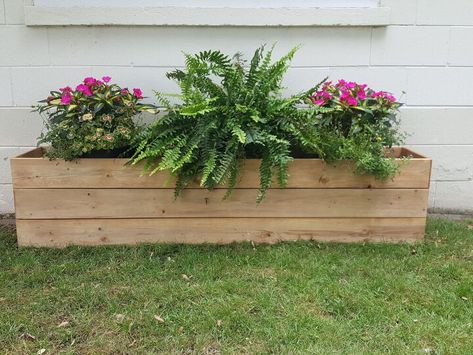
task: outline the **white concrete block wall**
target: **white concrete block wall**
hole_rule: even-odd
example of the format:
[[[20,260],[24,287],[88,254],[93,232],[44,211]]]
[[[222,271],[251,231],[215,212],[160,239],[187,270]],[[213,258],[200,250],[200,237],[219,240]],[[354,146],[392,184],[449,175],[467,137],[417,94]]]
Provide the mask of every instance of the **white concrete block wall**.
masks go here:
[[[30,106],[47,95],[49,90],[77,82],[86,75],[110,75],[120,84],[132,87],[141,87],[149,97],[155,89],[166,92],[175,92],[176,86],[165,78],[165,72],[184,64],[181,51],[194,52],[205,49],[221,49],[229,53],[243,51],[248,57],[259,44],[278,42],[275,54],[280,55],[299,43],[304,45],[294,60],[285,82],[290,93],[304,89],[326,76],[336,79],[341,78],[365,82],[374,88],[392,91],[406,103],[401,114],[404,129],[411,133],[405,144],[433,158],[434,164],[430,202],[431,208],[473,211],[473,45],[473,4],[471,0],[380,0],[381,5],[391,7],[391,25],[384,27],[247,28],[124,27],[25,27],[23,4],[31,5],[33,0],[0,0],[0,213],[13,212],[13,206],[8,158],[33,147],[42,127],[42,121],[35,113],[31,113]]]

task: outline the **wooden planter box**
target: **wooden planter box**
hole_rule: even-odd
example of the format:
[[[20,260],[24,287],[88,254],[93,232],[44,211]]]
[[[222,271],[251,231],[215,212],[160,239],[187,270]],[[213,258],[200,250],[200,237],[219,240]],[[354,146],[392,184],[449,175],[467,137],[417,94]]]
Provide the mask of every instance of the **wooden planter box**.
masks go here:
[[[127,159],[81,159],[70,162],[45,158],[40,147],[11,160],[12,174],[16,212],[18,242],[20,246],[45,246],[131,244],[146,242],[209,243],[226,243],[249,240],[260,243],[271,243],[284,240],[313,239],[323,241],[356,242],[369,241],[397,242],[422,240],[425,228],[431,166],[431,160],[404,148],[393,148],[389,153],[396,157],[411,156],[410,160],[401,163],[401,172],[393,180],[382,182],[368,176],[354,176],[352,161],[342,161],[330,166],[318,159],[297,159],[291,163],[288,188],[270,188],[265,199],[260,205],[255,203],[259,184],[258,160],[246,160],[239,183],[228,200],[221,201],[226,189],[217,189],[210,192],[196,185],[184,191],[181,198],[174,199],[172,179],[166,173],[140,177],[141,167],[123,167]]]

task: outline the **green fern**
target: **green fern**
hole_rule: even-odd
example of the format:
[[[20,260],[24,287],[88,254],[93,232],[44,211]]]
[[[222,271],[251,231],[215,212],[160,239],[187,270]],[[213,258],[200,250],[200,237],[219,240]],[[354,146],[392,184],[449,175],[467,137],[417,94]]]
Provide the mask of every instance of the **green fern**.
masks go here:
[[[206,51],[193,55],[185,54],[185,69],[174,70],[166,76],[176,81],[180,89],[181,104],[172,105],[162,94],[157,93],[158,99],[168,110],[168,114],[154,122],[138,139],[132,165],[144,160],[146,171],[153,173],[165,169],[177,176],[176,197],[195,177],[200,178],[200,185],[210,190],[226,184],[227,189],[226,198],[230,195],[237,182],[242,160],[246,158],[261,158],[260,172],[261,180],[257,201],[261,201],[273,182],[273,170],[277,172],[277,182],[282,186],[287,185],[288,175],[287,171],[293,146],[310,148],[310,141],[316,134],[315,127],[311,122],[313,115],[297,107],[308,94],[304,93],[290,97],[282,97],[282,80],[297,49],[295,48],[277,61],[272,61],[273,46],[268,52],[263,46],[257,49],[247,69],[240,53],[232,57],[217,51]]]

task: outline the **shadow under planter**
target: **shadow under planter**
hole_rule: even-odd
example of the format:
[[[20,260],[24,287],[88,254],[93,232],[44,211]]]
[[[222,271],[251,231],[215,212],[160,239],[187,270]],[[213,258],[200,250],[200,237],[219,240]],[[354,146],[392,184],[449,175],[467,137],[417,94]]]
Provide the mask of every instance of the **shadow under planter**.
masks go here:
[[[176,243],[228,243],[242,241],[252,241],[256,243],[271,243],[287,240],[312,240],[346,242],[410,242],[422,240],[425,228],[432,160],[402,147],[394,147],[387,152],[401,164],[399,175],[390,181],[379,181],[370,176],[358,176],[354,174],[354,164],[350,161],[340,161],[335,164],[328,164],[319,159],[295,159],[289,166],[290,179],[287,188],[272,187],[260,204],[255,203],[259,185],[259,159],[246,160],[239,182],[230,197],[224,201],[225,188],[208,191],[200,187],[197,182],[185,190],[179,198],[175,199],[173,178],[165,171],[153,176],[140,176],[142,166],[124,166],[126,159],[79,159],[74,161],[50,160],[43,155],[43,150],[39,148],[11,159],[11,163],[16,213],[18,242],[20,246],[64,247],[68,245],[103,245],[157,242]]]

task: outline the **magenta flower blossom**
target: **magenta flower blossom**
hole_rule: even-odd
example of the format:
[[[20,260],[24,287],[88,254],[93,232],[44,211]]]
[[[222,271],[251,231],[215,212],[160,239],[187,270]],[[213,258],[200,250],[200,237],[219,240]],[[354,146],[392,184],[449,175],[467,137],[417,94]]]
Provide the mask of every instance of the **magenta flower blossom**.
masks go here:
[[[92,77],[86,77],[83,81],[84,84],[88,86],[93,86],[97,84],[97,79],[96,79]]]
[[[103,76],[102,78],[103,82],[107,83],[111,81],[111,77],[109,76]]]
[[[348,89],[353,89],[358,85],[354,82],[349,82],[347,83],[346,83],[345,87]]]
[[[72,88],[68,86],[67,86],[63,88],[58,89],[60,90],[58,91],[65,92],[72,92]]]
[[[139,99],[142,99],[143,98],[142,94],[142,90],[138,88],[134,88],[133,91],[134,96]]]
[[[121,90],[121,94],[125,95],[129,94],[129,90],[126,88],[125,88]]]
[[[312,98],[312,100],[313,104],[321,106],[325,105],[325,101],[324,99],[320,99]]]
[[[361,88],[361,85],[360,88],[357,90],[356,94],[358,99],[363,100],[365,100],[367,97],[365,90]]]
[[[72,99],[72,95],[69,91],[65,91],[61,97],[61,99],[60,103],[64,105],[67,105],[71,103]]]
[[[342,94],[340,97],[340,101],[345,103],[350,106],[357,106],[358,102],[356,99],[357,98],[354,98],[349,90],[342,90]]]
[[[387,92],[383,91],[377,91],[379,92],[374,92],[372,95],[373,98],[383,98],[389,101],[390,102],[396,102],[396,98],[394,96]]]
[[[93,95],[93,93],[89,86],[82,84],[81,84],[76,87],[76,89],[77,91],[82,92],[85,96],[89,96]]]
[[[382,91],[375,92],[365,84],[359,84],[355,82],[341,79],[333,85],[331,81],[324,82],[319,90],[308,97],[309,102],[315,105],[336,108],[342,106],[343,110],[351,109],[353,107],[360,107],[369,108],[373,105],[381,104],[387,108],[394,107],[399,107],[396,98],[388,92]]]

